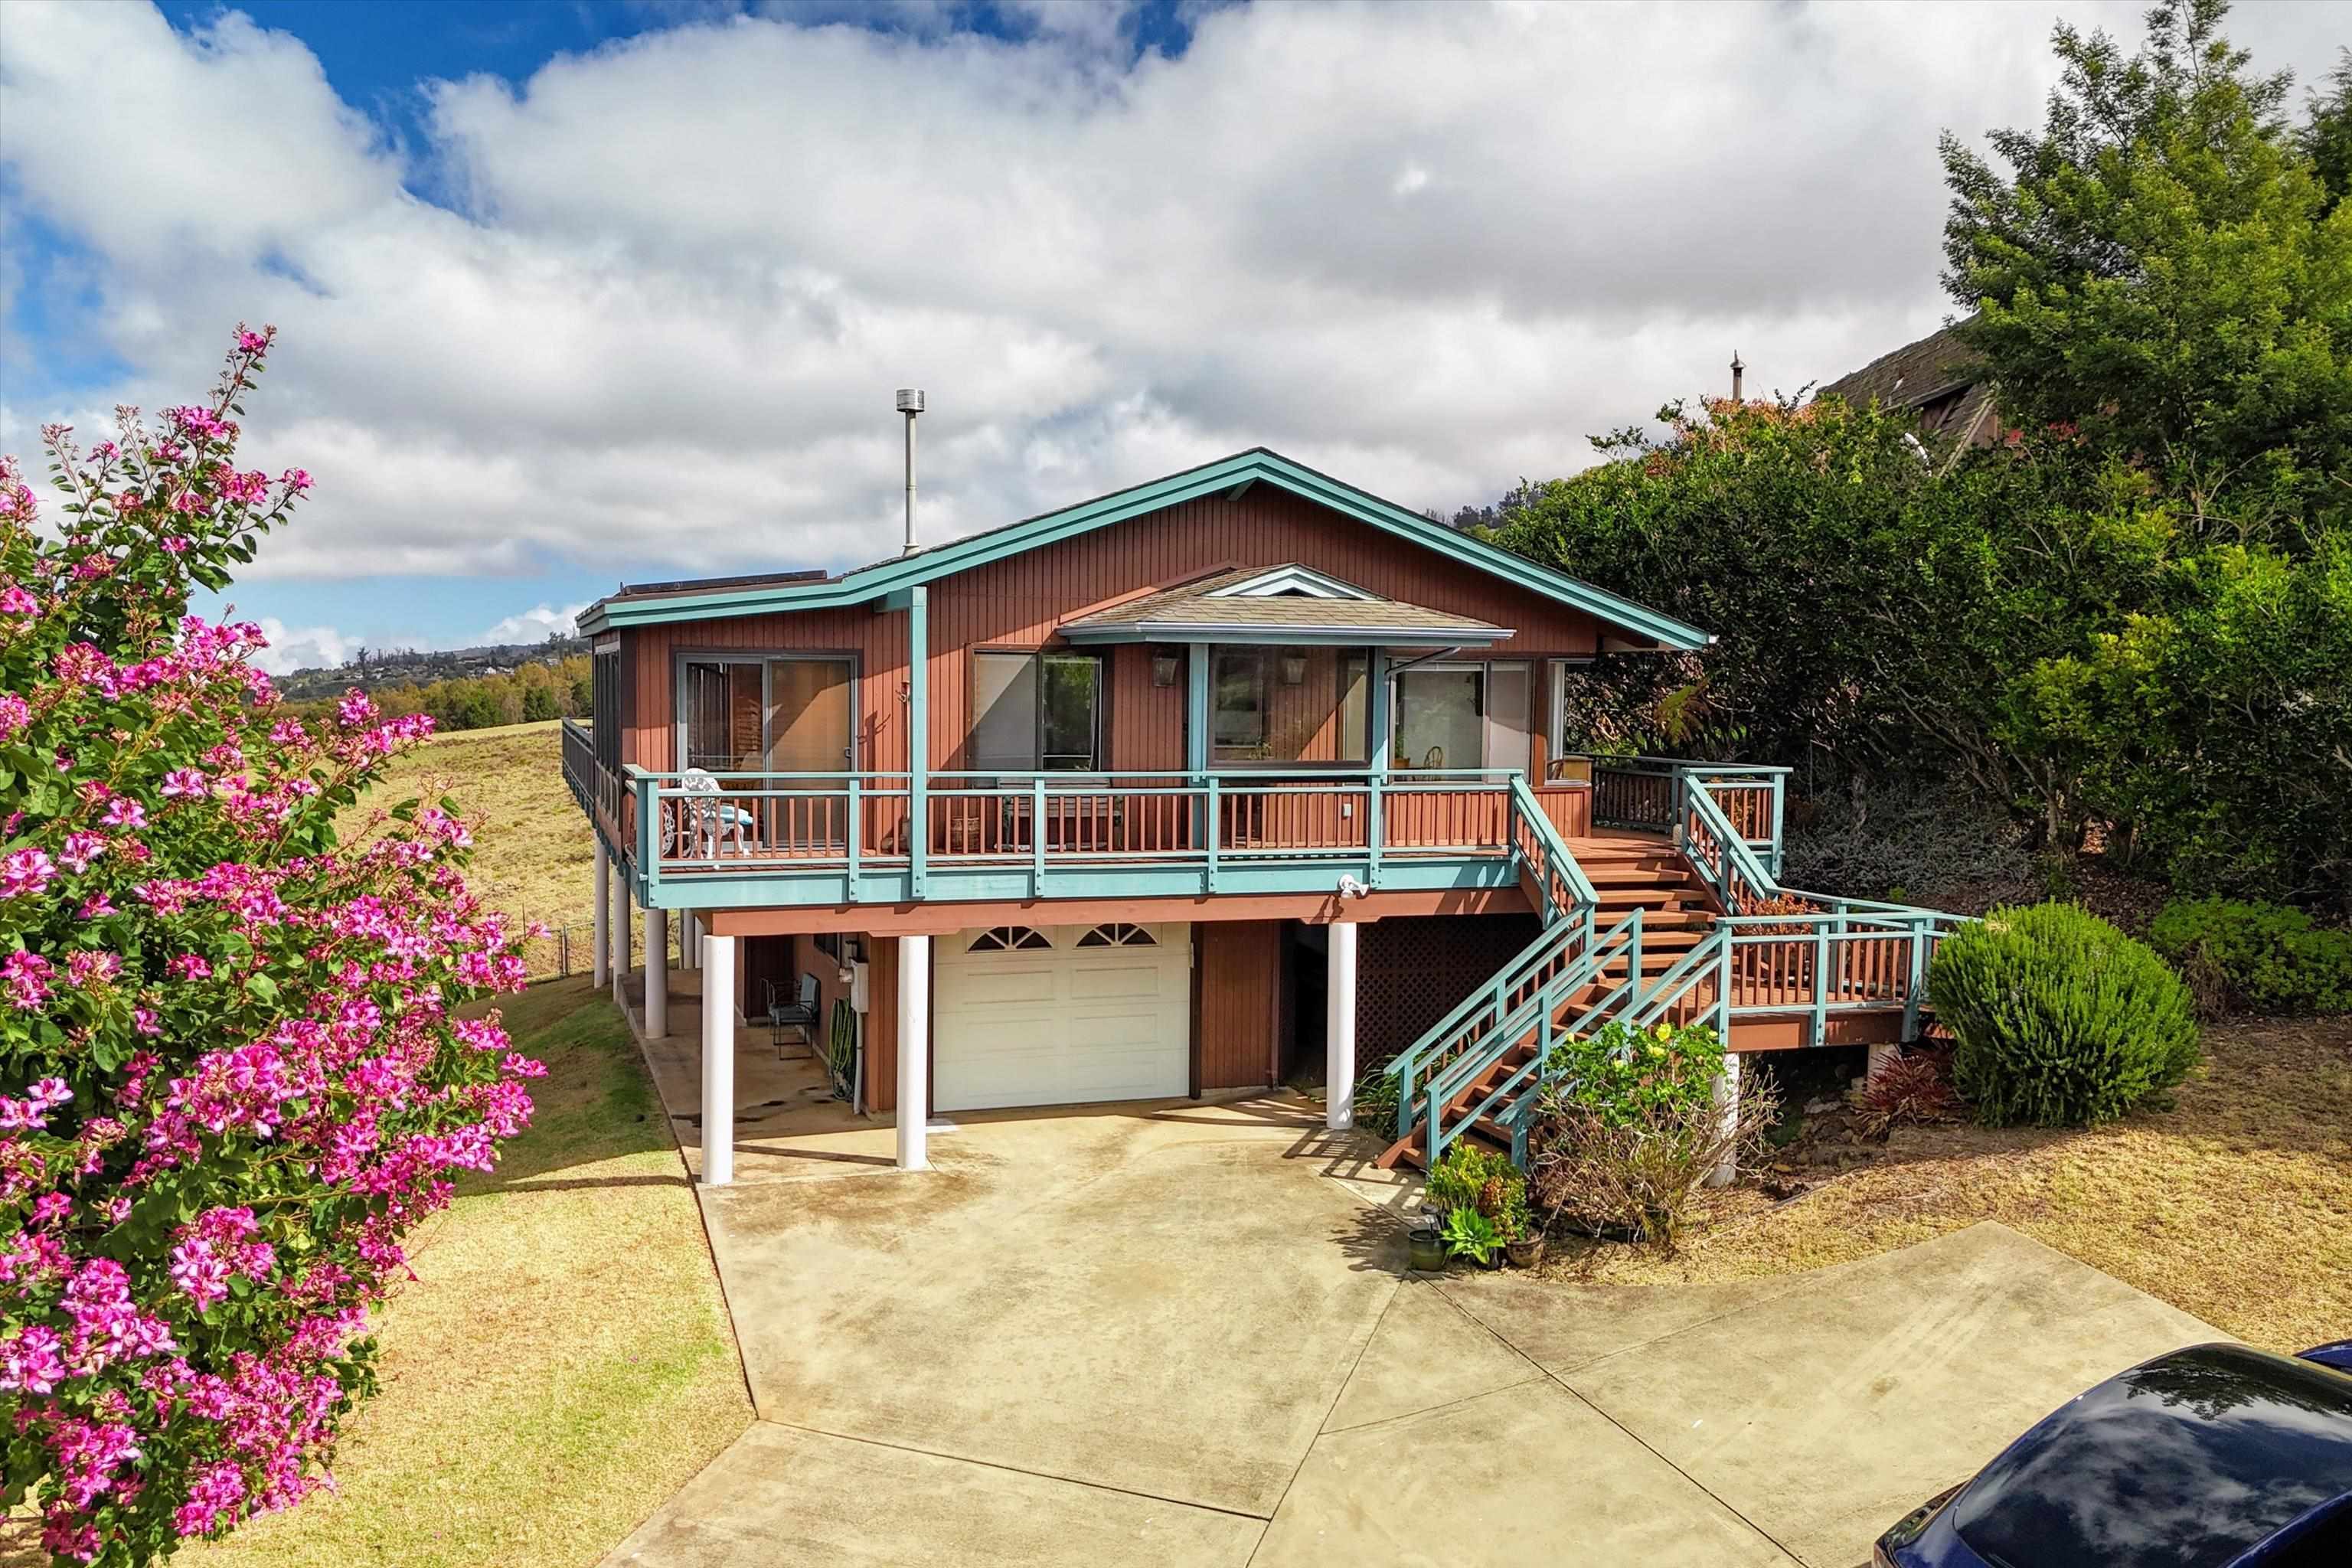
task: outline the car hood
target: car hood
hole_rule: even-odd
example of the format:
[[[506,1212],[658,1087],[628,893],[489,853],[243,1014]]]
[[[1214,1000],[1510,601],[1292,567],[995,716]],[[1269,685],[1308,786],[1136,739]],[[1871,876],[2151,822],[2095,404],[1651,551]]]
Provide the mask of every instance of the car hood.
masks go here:
[[[2045,1563],[2133,1565],[2137,1568],[2217,1568],[2319,1505],[2352,1492],[2352,1374],[2235,1344],[2210,1344],[2177,1352],[2137,1366],[2079,1395],[2021,1436],[1980,1473],[1954,1502],[1950,1523],[1963,1542],[1990,1562],[2028,1568]]]

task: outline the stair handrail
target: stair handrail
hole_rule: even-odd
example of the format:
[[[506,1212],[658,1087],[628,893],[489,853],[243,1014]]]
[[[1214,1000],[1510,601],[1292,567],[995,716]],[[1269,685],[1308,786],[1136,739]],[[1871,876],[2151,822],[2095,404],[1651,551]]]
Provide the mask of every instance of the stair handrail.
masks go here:
[[[1527,781],[1525,773],[1514,772],[1510,782],[1514,815],[1534,840],[1544,862],[1538,869],[1538,880],[1547,901],[1547,924],[1556,918],[1582,916],[1589,925],[1591,911],[1598,908],[1599,895]],[[1516,831],[1513,836],[1514,855],[1522,861],[1528,858]],[[1566,887],[1567,898],[1561,900],[1553,885],[1553,872]]]
[[[1733,826],[1704,781],[1685,775],[1681,781],[1683,795],[1677,837],[1688,859],[1729,914],[1739,915],[1745,899],[1738,885],[1744,881],[1753,895],[1768,900],[1782,892],[1772,875]],[[1701,831],[1716,850],[1711,856],[1695,839],[1694,827]]]
[[[1420,1098],[1425,1129],[1423,1156],[1433,1169],[1461,1128],[1471,1125],[1531,1075],[1540,1071],[1559,1032],[1557,1015],[1565,1004],[1584,991],[1611,960],[1622,954],[1636,966],[1641,949],[1642,910],[1636,907],[1591,944],[1571,965],[1549,980],[1486,1037],[1484,1048],[1465,1053],[1434,1071]],[[1494,1089],[1478,1106],[1446,1127],[1444,1108],[1533,1030],[1539,1042],[1529,1060]],[[1411,1137],[1410,1121],[1402,1124],[1400,1137]]]

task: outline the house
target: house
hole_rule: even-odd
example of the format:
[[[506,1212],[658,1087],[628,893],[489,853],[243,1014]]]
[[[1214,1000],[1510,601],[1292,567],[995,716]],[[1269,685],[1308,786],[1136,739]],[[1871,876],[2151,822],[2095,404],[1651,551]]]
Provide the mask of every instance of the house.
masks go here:
[[[582,613],[593,654],[593,721],[565,726],[563,770],[596,837],[600,973],[621,984],[634,910],[646,921],[643,1029],[667,1032],[668,922],[681,920],[706,999],[702,1024],[705,1104],[733,1102],[735,1020],[795,1003],[809,974],[822,1017],[845,998],[859,1011],[858,1111],[897,1121],[899,1163],[925,1163],[928,1118],[997,1108],[1232,1094],[1322,1076],[1333,1126],[1349,1124],[1358,1061],[1385,1061],[1401,1091],[1395,1156],[1430,1160],[1456,1136],[1517,1143],[1548,1038],[1608,1017],[1706,1019],[1744,1050],[1900,1040],[1917,1030],[1919,981],[1937,919],[1922,910],[1822,900],[1812,913],[1749,914],[1777,886],[1783,769],[1568,754],[1559,717],[1564,671],[1594,659],[1704,649],[1705,631],[1492,546],[1262,448],[842,574],[802,572],[626,586]],[[706,1135],[706,1180],[726,1180],[732,1133],[719,1117]]]
[[[1991,383],[1980,358],[1958,340],[1955,327],[1946,327],[1819,388],[1817,395],[1839,397],[1857,408],[1875,405],[1885,410],[1911,413],[1918,420],[1922,437],[1937,446],[1990,446],[1999,443],[2002,434]]]

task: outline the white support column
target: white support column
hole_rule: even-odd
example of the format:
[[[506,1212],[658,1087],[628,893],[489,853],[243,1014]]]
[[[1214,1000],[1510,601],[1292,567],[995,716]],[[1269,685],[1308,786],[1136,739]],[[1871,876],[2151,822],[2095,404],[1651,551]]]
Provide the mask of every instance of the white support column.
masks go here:
[[[1357,997],[1357,925],[1343,919],[1329,923],[1327,964],[1327,1128],[1342,1131],[1353,1126],[1353,1097],[1356,1068]]]
[[[1865,1081],[1875,1080],[1885,1068],[1900,1057],[1901,1048],[1898,1045],[1874,1045],[1868,1047]]]
[[[1727,1136],[1736,1127],[1738,1115],[1738,1100],[1742,1070],[1741,1056],[1735,1053],[1726,1055],[1723,1073],[1715,1082],[1715,1100]],[[1737,1177],[1736,1151],[1727,1151],[1723,1159],[1707,1179],[1707,1184],[1717,1186],[1729,1185]]]
[[[593,877],[594,899],[592,943],[593,947],[592,977],[593,985],[600,990],[610,984],[610,942],[608,928],[611,908],[611,888],[613,880],[609,855],[601,836],[591,835],[593,838]]]
[[[612,926],[613,953],[611,963],[613,989],[615,1001],[625,1003],[624,979],[630,965],[632,945],[631,933],[631,901],[626,877],[615,877],[613,880]]]
[[[723,1185],[732,1182],[732,1112],[734,1105],[734,1007],[737,938],[709,936],[702,939],[701,956],[705,987],[702,1012],[702,1168],[705,1185]]]
[[[668,910],[656,907],[646,911],[646,1024],[648,1038],[659,1038],[667,1035]]]
[[[903,1170],[929,1169],[927,1142],[929,1045],[931,941],[929,935],[908,935],[898,938],[898,1028],[897,1092],[897,1163]]]

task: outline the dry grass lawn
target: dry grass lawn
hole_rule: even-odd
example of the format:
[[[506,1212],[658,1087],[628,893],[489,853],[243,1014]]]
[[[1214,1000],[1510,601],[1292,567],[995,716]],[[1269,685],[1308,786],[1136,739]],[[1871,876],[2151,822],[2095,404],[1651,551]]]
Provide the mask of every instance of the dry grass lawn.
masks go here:
[[[335,1468],[340,1491],[247,1526],[225,1543],[190,1547],[177,1561],[205,1568],[541,1568],[592,1564],[738,1435],[751,1421],[750,1404],[695,1203],[638,1057],[613,1005],[577,979],[541,985],[509,1002],[505,1015],[523,1048],[546,1062],[533,1128],[507,1148],[498,1173],[467,1181],[452,1208],[423,1226],[412,1246],[416,1275],[381,1317],[383,1392],[352,1420]]]
[[[570,966],[574,973],[588,967],[593,908],[593,842],[584,817],[562,780],[560,721],[450,733],[435,738],[400,760],[362,805],[388,806],[411,796],[432,800],[446,795],[457,802],[474,828],[476,847],[467,879],[487,903],[520,920],[537,920],[553,930],[571,929]],[[529,953],[533,974],[558,974],[560,946],[553,940],[533,944]],[[641,952],[642,922],[633,925],[633,941]]]
[[[1710,1194],[1704,1229],[1673,1258],[1614,1246],[1578,1251],[1553,1268],[1598,1282],[1655,1283],[1727,1279],[1820,1267],[1886,1251],[1987,1219],[2000,1221],[2254,1344],[2286,1352],[2352,1335],[2352,1020],[2228,1022],[2207,1032],[2207,1065],[2179,1090],[2173,1110],[2138,1112],[2108,1128],[2070,1132],[1959,1126],[1895,1130],[1880,1156],[1778,1206],[1752,1189]]]

